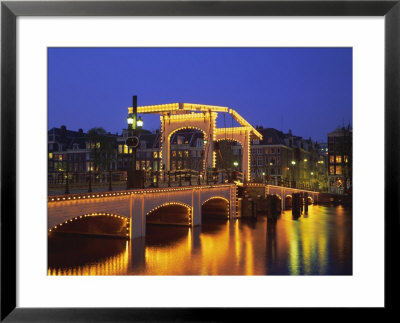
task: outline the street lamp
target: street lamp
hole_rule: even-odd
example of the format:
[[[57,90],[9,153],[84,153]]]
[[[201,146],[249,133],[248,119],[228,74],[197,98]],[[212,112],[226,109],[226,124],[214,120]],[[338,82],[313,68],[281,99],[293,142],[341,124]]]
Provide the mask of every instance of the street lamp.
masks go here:
[[[239,163],[236,161],[234,161],[233,164],[235,167],[238,167]]]
[[[129,113],[127,117],[128,129],[128,130],[132,130],[133,128],[134,119],[134,115],[133,113]]]
[[[140,130],[143,126],[143,121],[141,117],[140,115],[137,121],[137,126]]]
[[[294,187],[295,185],[295,173],[294,166],[296,165],[296,161],[292,160],[291,163],[293,167],[292,168],[292,182],[291,187]]]
[[[310,175],[311,175],[310,184],[311,189],[313,189],[313,185],[314,187],[313,182],[314,184],[313,178],[314,172],[311,172]]]
[[[128,173],[127,189],[138,188],[141,186],[137,176],[141,176],[136,170],[136,149],[139,144],[139,140],[137,132],[137,126],[140,130],[143,125],[143,121],[139,116],[139,120],[137,120],[137,96],[135,95],[132,102],[132,108],[128,108],[128,112],[127,120],[128,126],[129,136],[126,141],[126,145],[130,148],[132,148],[132,161],[130,175],[130,177]]]

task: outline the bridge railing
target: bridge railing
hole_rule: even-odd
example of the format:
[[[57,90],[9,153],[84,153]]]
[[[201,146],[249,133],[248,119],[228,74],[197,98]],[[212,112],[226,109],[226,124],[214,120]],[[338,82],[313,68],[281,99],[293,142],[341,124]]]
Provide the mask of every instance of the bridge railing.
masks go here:
[[[110,171],[106,172],[48,172],[48,195],[53,195],[103,191],[123,190],[127,188],[127,171]],[[143,177],[141,188],[164,187],[173,187],[199,185],[206,185],[222,183],[231,183],[237,181],[243,182],[243,178],[242,173],[235,170],[225,170],[207,169],[207,171],[202,171],[186,169],[181,170],[167,171],[162,171],[146,170],[141,173]],[[286,181],[266,180],[262,182],[253,182],[299,189],[319,191],[319,189],[308,184],[292,181]]]
[[[89,192],[121,190],[127,189],[127,171],[91,172],[68,172],[48,172],[48,195],[56,195]],[[197,185],[208,185],[220,183],[228,183],[240,179],[240,174],[230,172],[214,170],[208,170],[204,172],[194,170],[184,169],[183,170],[167,171],[162,171],[146,170],[142,172],[140,176],[143,176],[141,188],[166,187],[192,186]]]
[[[258,181],[252,181],[252,183],[256,183],[268,185],[279,186],[289,188],[293,188],[303,190],[316,191],[321,192],[325,191],[318,187],[318,185],[312,185],[309,183],[302,182],[296,181],[282,180],[268,179],[270,180]]]

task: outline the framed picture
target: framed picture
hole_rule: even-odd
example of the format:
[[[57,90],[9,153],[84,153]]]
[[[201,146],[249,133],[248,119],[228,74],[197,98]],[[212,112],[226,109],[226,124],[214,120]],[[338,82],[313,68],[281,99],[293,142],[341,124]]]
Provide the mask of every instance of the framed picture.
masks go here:
[[[32,321],[170,321],[235,320],[238,310],[246,314],[271,308],[320,307],[392,308],[395,302],[390,293],[398,280],[394,274],[393,255],[397,254],[395,238],[398,233],[399,111],[399,26],[400,4],[396,1],[209,1],[41,2],[3,1],[1,7],[2,106],[1,111],[2,164],[1,231],[1,319],[7,322]],[[325,144],[298,136],[281,123],[279,131],[263,126],[273,103],[283,101],[283,96],[292,97],[282,115],[295,114],[294,125],[303,123],[303,136],[322,125]],[[190,86],[177,83],[183,98],[203,98],[195,92],[207,88],[215,101],[203,104],[160,102],[151,88],[168,90],[177,78],[183,80],[185,73],[193,73]],[[124,106],[114,98],[105,103],[105,92],[121,93],[124,77],[131,72],[124,61],[135,60],[135,77],[148,85],[140,89],[153,99],[132,96]],[[169,230],[168,244],[173,245],[183,233],[181,252],[158,250],[160,231],[146,232],[146,223],[186,226],[190,229]],[[214,240],[208,242],[196,228],[208,213],[226,218],[217,241],[213,225],[208,229]],[[258,73],[250,73],[258,59],[259,73],[275,75],[264,85],[271,90],[266,108],[246,110],[245,105],[260,105]],[[126,108],[122,133],[113,135],[96,126],[98,113],[112,123],[110,115],[119,115]],[[323,225],[327,210],[317,213],[311,203],[323,201],[323,191],[327,203],[350,204],[354,209],[335,209],[333,226]],[[314,78],[311,90],[300,86],[307,77],[285,92],[279,85],[279,75],[290,80],[298,75]],[[93,239],[88,243],[68,238],[68,234],[112,236],[125,239],[112,244]],[[245,93],[241,111],[231,108],[233,92],[223,92],[236,77],[234,89]],[[110,196],[118,202],[94,213],[91,202]],[[354,149],[333,154],[335,143],[354,137]],[[252,217],[264,207],[267,218],[241,226],[236,218]],[[144,132],[149,113],[158,113],[161,128]],[[139,239],[148,234],[154,248],[132,246],[126,237]],[[324,129],[325,121],[343,118],[339,138],[334,129]],[[266,234],[263,246],[251,246],[249,235]],[[63,121],[92,128],[74,131],[55,124]],[[59,133],[72,137],[88,139],[64,141],[56,139]],[[304,229],[297,228],[299,216],[310,223]],[[100,249],[105,262],[91,263]],[[146,151],[145,136],[151,137],[153,150]],[[74,262],[85,247],[84,264]],[[274,208],[285,213],[282,221],[275,218]],[[279,229],[290,214],[289,229]],[[146,258],[147,270],[134,262]],[[95,87],[99,79],[106,80],[107,87]],[[82,96],[80,102],[70,99],[68,93]],[[298,113],[312,110],[313,119]],[[107,160],[107,144],[115,148]],[[292,235],[283,242],[275,235]],[[257,248],[268,251],[268,256],[256,252]],[[271,125],[279,123],[270,112]],[[68,154],[61,153],[63,144],[67,145]],[[310,98],[301,103],[308,90]],[[77,204],[82,214],[74,214]],[[332,92],[321,90],[337,86]],[[97,95],[103,99],[90,103]],[[281,249],[270,248],[278,242]],[[225,263],[214,259],[227,257]],[[218,83],[226,83],[217,90]]]

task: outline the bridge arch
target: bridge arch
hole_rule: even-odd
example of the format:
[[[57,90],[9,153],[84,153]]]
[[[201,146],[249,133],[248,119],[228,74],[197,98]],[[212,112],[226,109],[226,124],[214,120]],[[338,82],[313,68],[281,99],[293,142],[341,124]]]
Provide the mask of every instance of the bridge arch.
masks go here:
[[[236,142],[243,146],[243,144],[240,139],[236,138],[223,138],[219,137],[219,138],[215,140],[215,142],[228,141]]]
[[[167,139],[170,140],[173,134],[174,134],[179,131],[184,130],[197,130],[203,133],[204,137],[204,139],[208,139],[208,136],[205,130],[202,128],[194,126],[180,126],[170,132]]]
[[[224,197],[220,196],[213,196],[204,201],[201,205],[201,214],[202,220],[207,219],[229,219],[230,217],[230,204],[228,199]]]
[[[242,154],[242,170],[245,180],[250,180],[250,141],[251,133],[250,128],[246,127],[238,127],[236,128],[220,128],[216,129],[215,141],[218,141],[230,139],[231,141],[235,141],[241,144]]]
[[[125,238],[130,238],[130,218],[126,216],[118,214],[105,212],[93,212],[70,218],[48,229],[48,234],[76,234],[87,235],[110,236]]]
[[[170,144],[171,135],[180,130],[189,129],[195,129],[201,131],[204,135],[204,139],[208,140],[204,146],[205,156],[204,158],[205,162],[205,167],[215,167],[215,152],[212,151],[213,141],[215,138],[214,131],[215,133],[217,113],[215,112],[207,112],[201,113],[178,115],[161,116],[161,130],[162,136],[161,140],[162,154],[162,162],[168,172],[170,169]]]
[[[204,171],[206,168],[206,160],[204,156],[209,153],[205,150],[206,146],[204,143],[204,141],[208,142],[210,139],[208,135],[203,128],[195,126],[181,126],[170,132],[166,140],[169,145],[168,155],[169,165],[170,169],[174,169],[174,167],[171,163],[173,164],[175,159],[176,163],[176,169],[180,169],[179,168],[178,164],[180,160],[184,160],[181,165],[182,169],[188,169],[186,168]],[[183,159],[171,156],[171,144],[172,136],[177,133],[181,132],[183,135],[185,130],[190,130],[197,131],[203,135],[203,148],[201,157],[198,161],[195,166],[190,162],[192,159],[192,155],[190,155],[188,160],[189,164],[185,166],[186,161]],[[191,153],[191,151],[188,152]],[[210,145],[209,148],[210,150]]]
[[[192,221],[192,207],[186,203],[178,202],[167,202],[153,208],[146,213],[146,223],[155,224],[170,224],[191,225]]]
[[[219,149],[221,156],[217,153],[216,156],[216,167],[221,169],[225,168],[233,170],[239,170],[243,173],[243,149],[244,145],[242,141],[238,138],[231,138],[225,137],[227,138],[219,137],[217,135],[216,143],[218,143]],[[236,143],[240,145],[240,154],[238,149],[237,151],[238,155],[234,154],[235,149],[232,149],[232,143]],[[234,166],[233,164],[234,160],[240,164],[238,166]],[[231,145],[229,148],[229,143]]]

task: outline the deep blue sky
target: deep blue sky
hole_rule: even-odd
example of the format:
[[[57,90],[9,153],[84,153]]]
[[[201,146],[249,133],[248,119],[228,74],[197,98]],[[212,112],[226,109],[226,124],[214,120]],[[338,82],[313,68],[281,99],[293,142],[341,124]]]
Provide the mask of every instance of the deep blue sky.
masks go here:
[[[235,109],[252,124],[275,128],[286,132],[291,128],[293,134],[319,141],[327,142],[327,134],[338,126],[352,121],[352,48],[48,48],[48,94],[49,128],[65,125],[73,131],[81,127],[85,131],[98,125],[113,133],[121,133],[121,129],[126,127],[127,107],[132,105],[132,95],[138,95],[138,105],[148,105],[183,102],[227,106]],[[143,117],[146,129],[154,130],[160,126],[159,117],[146,115]],[[219,116],[218,126],[223,126],[223,115]],[[231,118],[226,116],[226,125],[231,126]]]

